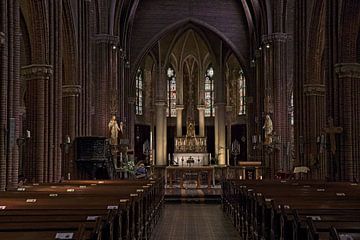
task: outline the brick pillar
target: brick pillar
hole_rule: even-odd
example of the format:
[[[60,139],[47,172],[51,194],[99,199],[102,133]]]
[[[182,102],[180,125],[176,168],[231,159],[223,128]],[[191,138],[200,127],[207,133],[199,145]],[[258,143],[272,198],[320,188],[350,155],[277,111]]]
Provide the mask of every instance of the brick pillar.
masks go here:
[[[128,115],[127,120],[128,118],[126,129],[127,127],[127,136],[129,140],[129,149],[131,149],[135,151],[135,116],[135,107],[136,99],[133,97],[129,97],[128,100]]]
[[[225,103],[223,103],[217,102],[219,103],[215,103],[215,134],[217,141],[216,143],[215,141],[215,152],[218,156],[218,164],[221,165],[225,165],[226,163],[226,138],[225,134],[226,128],[225,130],[226,118],[226,114]]]
[[[177,133],[176,136],[178,137],[182,137],[182,114],[184,107],[183,105],[177,105],[176,108],[177,115],[176,118],[176,130],[177,128],[176,133]]]
[[[19,156],[19,149],[16,143],[16,139],[20,137],[20,120],[19,116],[20,94],[20,78],[19,74],[20,64],[20,16],[19,1],[15,0],[13,1],[0,1],[0,8],[1,9],[0,16],[0,80],[0,191],[16,187],[18,182]]]
[[[339,90],[342,96],[340,105],[342,110],[340,114],[340,126],[343,127],[343,135],[341,138],[341,145],[336,147],[338,152],[340,149],[340,180],[348,180],[352,181],[355,176],[358,180],[360,176],[360,129],[359,125],[360,121],[360,116],[359,112],[360,106],[360,98],[359,94],[360,90],[360,63],[339,63],[335,65],[335,70],[338,76],[340,89]]]
[[[199,136],[201,137],[205,137],[205,106],[203,105],[198,105],[199,119]]]
[[[27,171],[26,174],[29,179],[41,183],[46,182],[45,169],[45,163],[48,157],[44,155],[46,146],[47,147],[45,139],[45,127],[47,123],[46,112],[47,105],[46,104],[46,98],[48,90],[46,87],[50,78],[53,74],[53,66],[42,64],[24,66],[21,70],[22,74],[26,80],[27,93],[26,96],[26,103],[28,128],[31,132],[32,137],[29,142],[27,156],[26,167]]]
[[[166,152],[167,140],[165,136],[166,136],[166,127],[167,129],[166,120],[166,102],[160,100],[155,103],[156,107],[156,153],[155,151],[156,157],[156,165],[161,166],[167,165],[167,159]]]
[[[113,69],[114,66],[113,61],[115,60],[117,53],[113,48],[114,45],[117,45],[118,41],[118,37],[112,35],[106,34],[99,34],[95,36],[96,50],[95,48],[94,65],[96,68],[94,74],[96,93],[96,95],[92,97],[95,101],[95,120],[93,124],[94,128],[92,134],[100,136],[107,136],[108,132],[107,125],[111,117],[111,99],[113,94],[118,94],[114,92],[116,84],[115,83],[117,79],[114,78]]]
[[[228,105],[224,108],[226,108],[226,127],[227,131],[226,142],[226,163],[227,165],[231,165],[230,159],[231,157],[231,143],[232,135],[231,131],[233,118],[234,114],[234,106]],[[237,163],[234,164],[237,165]]]
[[[287,33],[273,33],[273,34],[262,36],[264,47],[264,52],[265,62],[264,66],[265,70],[265,85],[272,101],[272,109],[270,108],[265,110],[267,114],[270,113],[273,123],[275,133],[281,138],[276,153],[275,162],[275,171],[277,170],[284,169],[286,159],[286,151],[283,150],[288,140],[288,130],[287,99],[286,59],[286,47]]]
[[[308,83],[303,85],[304,96],[305,102],[305,109],[304,113],[305,117],[303,138],[304,140],[303,144],[304,150],[304,164],[311,169],[310,174],[312,179],[320,178],[324,178],[324,172],[318,170],[326,170],[325,156],[322,154],[320,155],[317,143],[318,137],[320,137],[322,133],[325,126],[326,119],[325,112],[325,85],[320,83]],[[309,79],[310,81],[315,79]]]
[[[78,98],[81,92],[81,85],[62,85],[62,91],[63,105],[64,107],[63,112],[63,116],[62,143],[65,143],[69,135],[72,143],[77,135],[77,122],[80,120],[77,113],[79,108],[78,103],[79,103]],[[71,153],[64,153],[64,150],[62,153],[63,162],[62,160],[62,176],[66,178],[67,174],[70,173],[70,176],[73,176],[73,167],[74,156],[68,155]]]

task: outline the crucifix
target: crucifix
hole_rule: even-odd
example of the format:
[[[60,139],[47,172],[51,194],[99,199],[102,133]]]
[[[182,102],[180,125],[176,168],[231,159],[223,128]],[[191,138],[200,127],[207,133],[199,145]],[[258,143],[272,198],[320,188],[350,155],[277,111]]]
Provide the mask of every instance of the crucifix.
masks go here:
[[[329,134],[330,140],[331,151],[333,155],[335,155],[336,149],[336,140],[335,138],[336,134],[339,134],[343,132],[343,128],[341,127],[335,127],[333,122],[333,118],[329,117],[328,120],[328,125],[324,130],[325,133]]]

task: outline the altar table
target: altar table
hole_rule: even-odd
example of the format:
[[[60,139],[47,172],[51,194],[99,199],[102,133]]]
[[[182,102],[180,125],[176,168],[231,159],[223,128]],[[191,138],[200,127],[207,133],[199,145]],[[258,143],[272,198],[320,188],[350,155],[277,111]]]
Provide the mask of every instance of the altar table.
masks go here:
[[[215,174],[214,167],[212,166],[193,166],[189,167],[181,166],[169,166],[165,168],[165,184],[167,187],[168,178],[169,176],[169,187],[173,187],[173,176],[177,173],[181,174],[180,175],[180,188],[184,188],[184,177],[185,173],[197,173],[197,188],[200,188],[201,182],[201,173],[203,172],[207,172],[207,182],[208,188],[210,188],[212,183],[213,187],[215,184]]]

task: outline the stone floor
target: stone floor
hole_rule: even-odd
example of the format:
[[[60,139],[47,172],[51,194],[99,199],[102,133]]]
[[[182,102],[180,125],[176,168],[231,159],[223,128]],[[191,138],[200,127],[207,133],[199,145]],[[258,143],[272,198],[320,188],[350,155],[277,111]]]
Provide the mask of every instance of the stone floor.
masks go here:
[[[240,237],[230,221],[221,210],[221,205],[217,204],[166,204],[161,219],[153,232],[152,240],[219,240],[217,239],[226,240],[231,240],[240,239]]]

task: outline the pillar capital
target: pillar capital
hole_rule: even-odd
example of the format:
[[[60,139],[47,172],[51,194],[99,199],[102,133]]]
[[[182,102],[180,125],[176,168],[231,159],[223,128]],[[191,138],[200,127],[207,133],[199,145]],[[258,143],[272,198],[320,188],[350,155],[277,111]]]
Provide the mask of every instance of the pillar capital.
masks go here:
[[[4,45],[5,43],[5,33],[4,32],[0,32],[0,46]]]
[[[165,105],[167,104],[165,100],[156,100],[155,102],[155,106],[159,107],[163,106],[167,106]]]
[[[360,63],[336,63],[334,67],[336,73],[338,74],[339,78],[360,78]]]
[[[94,37],[95,42],[98,44],[102,43],[109,44],[118,45],[119,43],[119,37],[117,36],[112,35],[108,34],[96,34]]]
[[[218,102],[214,103],[214,105],[215,108],[222,107],[223,107],[227,104],[224,102]]]
[[[266,44],[274,42],[286,42],[287,38],[288,40],[288,35],[287,33],[283,33],[279,32],[280,33],[274,33],[267,35],[263,35],[262,37],[262,41],[265,45]]]
[[[307,96],[325,96],[325,85],[323,84],[304,84],[304,94]]]
[[[197,108],[200,112],[200,110],[204,111],[206,109],[205,105],[201,104],[196,106],[198,107]]]
[[[79,85],[63,85],[62,87],[62,91],[63,97],[75,97],[79,96],[79,95],[81,92],[81,86]]]
[[[176,110],[179,111],[184,109],[184,105],[176,105]]]
[[[34,65],[29,65],[21,68],[21,75],[27,79],[27,80],[40,79],[49,79],[53,74],[53,67],[52,65],[40,64],[32,64]]]

